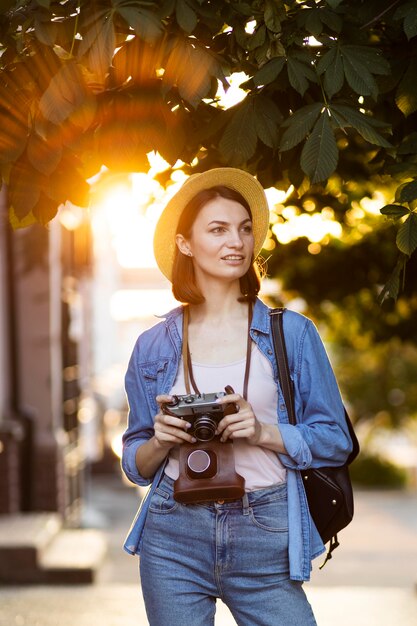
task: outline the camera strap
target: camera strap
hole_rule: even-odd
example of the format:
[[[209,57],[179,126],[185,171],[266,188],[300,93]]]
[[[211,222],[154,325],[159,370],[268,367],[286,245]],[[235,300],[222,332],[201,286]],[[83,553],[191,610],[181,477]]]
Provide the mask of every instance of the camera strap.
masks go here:
[[[183,306],[183,334],[182,353],[184,372],[184,378],[186,391],[187,395],[191,393],[191,385],[193,388],[194,392],[200,395],[200,392],[196,384],[193,374],[192,363],[188,339],[189,311],[189,306]],[[251,356],[251,344],[250,329],[252,318],[252,303],[249,301],[248,308],[248,321],[247,342],[246,359],[244,379],[243,390],[243,398],[247,401]]]

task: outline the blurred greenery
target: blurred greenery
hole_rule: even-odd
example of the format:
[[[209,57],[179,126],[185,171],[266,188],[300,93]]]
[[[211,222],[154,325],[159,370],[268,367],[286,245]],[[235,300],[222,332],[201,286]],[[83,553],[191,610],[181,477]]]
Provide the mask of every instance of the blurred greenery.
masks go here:
[[[301,308],[302,312],[314,319],[327,346],[348,411],[361,438],[362,452],[352,469],[355,480],[366,485],[404,486],[407,472],[400,465],[409,462],[398,458],[400,467],[396,467],[390,450],[382,450],[375,456],[375,442],[380,434],[396,429],[407,434],[408,441],[416,446],[417,418],[417,283],[412,277],[417,274],[417,260],[412,257],[406,271],[409,277],[397,301],[386,300],[381,304],[378,300],[385,274],[396,262],[398,252],[393,244],[393,225],[388,221],[375,224],[376,216],[367,210],[363,198],[372,199],[372,191],[367,180],[358,180],[350,187],[333,180],[333,185],[339,184],[339,194],[335,194],[332,199],[312,194],[311,189],[302,197],[288,199],[295,213],[301,215],[307,212],[311,203],[331,208],[342,229],[339,238],[325,237],[318,243],[312,243],[307,234],[284,244],[275,237],[275,247],[268,261],[268,276],[277,279],[279,286],[276,301],[290,307]],[[277,224],[285,223],[285,207],[276,206]],[[360,230],[354,215],[355,210],[360,222]],[[379,190],[382,194],[385,190],[382,183]],[[274,232],[280,234],[278,227]]]
[[[405,470],[397,466],[391,462],[376,455],[370,455],[362,453],[353,463],[350,468],[350,475],[354,484],[371,487],[392,488],[404,488],[407,484],[407,474]]]

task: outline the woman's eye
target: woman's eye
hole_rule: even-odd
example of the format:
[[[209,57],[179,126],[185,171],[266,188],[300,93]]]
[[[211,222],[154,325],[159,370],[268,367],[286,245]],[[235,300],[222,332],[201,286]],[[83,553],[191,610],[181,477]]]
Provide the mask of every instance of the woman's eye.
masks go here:
[[[242,228],[243,232],[248,233],[252,233],[252,225],[246,225]]]

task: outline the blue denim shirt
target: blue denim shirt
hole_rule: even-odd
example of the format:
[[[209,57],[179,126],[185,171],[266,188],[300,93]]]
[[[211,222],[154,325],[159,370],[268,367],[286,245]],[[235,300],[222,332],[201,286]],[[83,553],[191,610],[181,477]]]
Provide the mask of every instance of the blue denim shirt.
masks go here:
[[[278,390],[277,421],[287,454],[278,454],[287,471],[290,577],[294,580],[309,580],[312,560],[324,551],[324,545],[310,516],[300,471],[312,467],[341,465],[347,458],[352,447],[344,416],[344,410],[338,386],[323,344],[312,321],[300,314],[286,310],[283,321],[291,377],[294,383],[294,395],[297,425],[289,424],[286,407],[279,384],[277,367],[271,338],[269,308],[258,298],[254,307],[250,333],[252,339],[271,363]],[[136,515],[124,545],[125,550],[131,554],[140,554],[143,529],[151,496],[164,469],[165,463],[161,465],[152,480],[142,477],[136,466],[135,458],[138,447],[153,436],[154,417],[158,410],[156,395],[169,393],[175,380],[181,356],[182,334],[182,306],[167,314],[166,318],[139,336],[131,357],[125,379],[125,384],[129,406],[128,426],[123,436],[122,468],[131,482],[142,486],[151,485]]]

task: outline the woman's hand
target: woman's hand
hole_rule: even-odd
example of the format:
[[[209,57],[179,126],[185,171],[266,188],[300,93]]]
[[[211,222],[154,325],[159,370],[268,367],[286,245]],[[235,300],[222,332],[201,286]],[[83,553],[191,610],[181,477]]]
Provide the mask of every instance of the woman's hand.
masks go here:
[[[262,425],[255,416],[251,404],[244,399],[240,394],[229,394],[217,400],[219,404],[226,405],[230,403],[234,403],[238,409],[237,412],[227,415],[218,423],[217,433],[223,442],[229,439],[245,438],[250,445],[256,445],[260,442],[262,430]]]
[[[216,401],[222,404],[226,405],[230,402],[235,403],[238,411],[232,414],[225,416],[218,424],[217,434],[221,435],[221,441],[225,441],[230,438],[231,439],[245,438],[248,443],[252,445],[258,445],[275,452],[287,454],[278,425],[266,424],[259,421],[256,417],[250,404],[243,397],[238,394],[229,394]]]
[[[158,446],[168,450],[178,444],[185,443],[183,442],[195,443],[196,439],[190,435],[187,431],[191,426],[191,424],[185,420],[168,414],[163,413],[161,407],[159,413],[155,415],[154,424],[155,439]],[[165,403],[172,401],[172,396],[168,395],[158,395],[156,400],[160,406]]]

